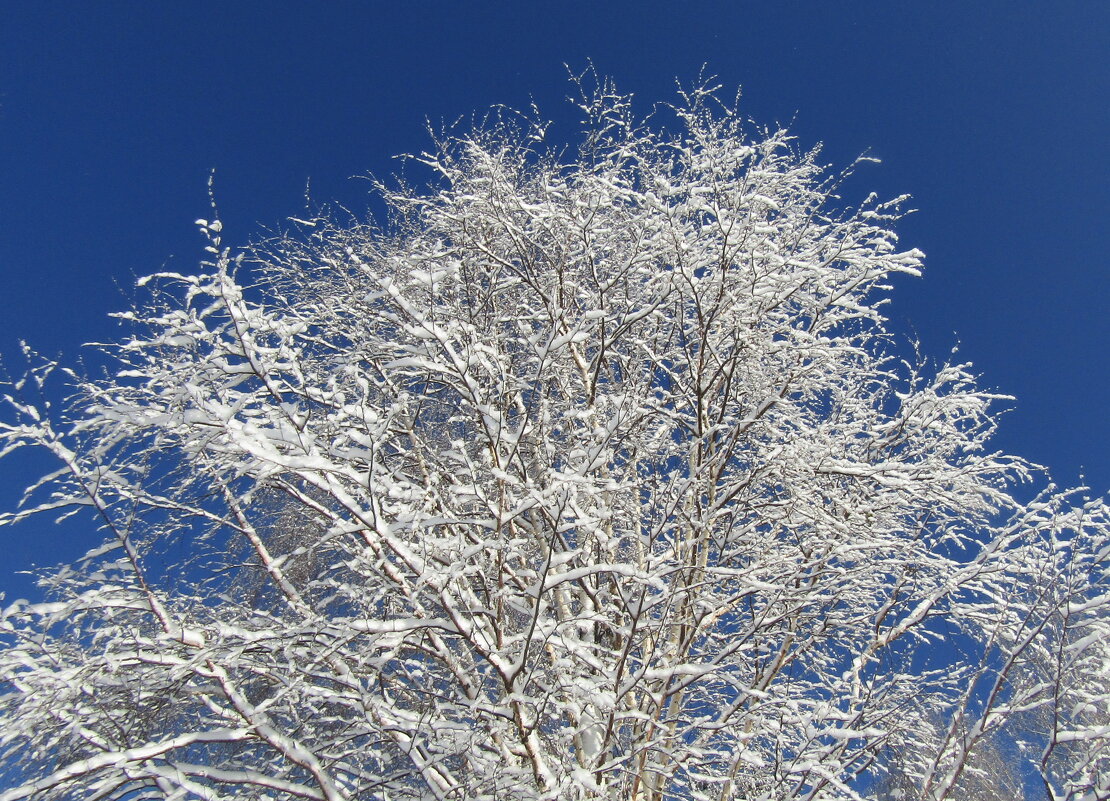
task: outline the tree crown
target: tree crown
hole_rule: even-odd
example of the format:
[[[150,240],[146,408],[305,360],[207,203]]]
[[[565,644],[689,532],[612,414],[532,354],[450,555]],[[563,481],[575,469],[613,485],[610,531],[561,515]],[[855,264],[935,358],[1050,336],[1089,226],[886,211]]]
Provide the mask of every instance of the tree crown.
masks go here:
[[[901,248],[892,229],[904,197],[843,208],[836,194],[841,180],[779,129],[749,136],[739,116],[706,87],[682,94],[670,133],[655,118],[637,122],[626,99],[605,84],[581,97],[587,129],[575,153],[551,152],[533,118],[499,114],[472,132],[445,134],[418,160],[436,175],[431,189],[377,186],[389,212],[385,225],[319,215],[240,253],[225,246],[220,220],[198,221],[210,256],[197,274],[161,273],[141,281],[147,297],[123,317],[135,333],[106,350],[118,366],[104,378],[77,377],[69,411],[52,415],[27,398],[55,367],[37,364],[6,396],[11,421],[0,423],[0,454],[31,445],[49,450],[62,467],[30,488],[26,505],[0,523],[43,512],[91,510],[108,538],[76,565],[50,575],[51,602],[9,606],[0,622],[0,745],[12,786],[0,798],[406,798],[849,799],[885,786],[939,800],[967,788],[1005,725],[1021,726],[1031,764],[1057,798],[1106,798],[1106,505],[1052,489],[1024,504],[1010,490],[1034,468],[989,448],[998,396],[979,389],[967,363],[928,367],[896,356],[880,309],[891,275],[920,271],[922,253]]]

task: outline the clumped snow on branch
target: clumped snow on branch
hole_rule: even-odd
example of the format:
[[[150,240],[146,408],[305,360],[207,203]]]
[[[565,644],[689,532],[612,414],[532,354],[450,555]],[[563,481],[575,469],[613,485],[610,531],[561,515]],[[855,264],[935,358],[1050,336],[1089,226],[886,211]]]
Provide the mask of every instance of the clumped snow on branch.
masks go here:
[[[843,206],[838,178],[782,131],[752,132],[705,88],[681,94],[679,105],[639,122],[625,99],[605,84],[581,97],[585,128],[576,153],[549,150],[534,119],[503,114],[469,132],[444,134],[419,161],[434,173],[428,189],[379,187],[388,223],[297,219],[295,232],[239,252],[224,245],[219,221],[198,221],[210,254],[197,274],[156,274],[125,321],[134,334],[110,348],[112,374],[89,379],[39,360],[7,388],[0,454],[34,446],[59,462],[2,521],[80,512],[105,538],[82,561],[44,576],[45,603],[9,602],[0,620],[0,801],[23,799],[714,799],[965,798],[986,769],[982,755],[1003,748],[1037,792],[1075,801],[1110,798],[1110,516],[1104,503],[1050,487],[1026,503],[1011,488],[1039,471],[990,447],[997,397],[980,389],[968,365],[899,361],[879,310],[892,274],[918,274],[922,254],[900,247],[892,230],[901,200]],[[37,398],[61,372],[73,387],[68,405],[48,409]]]

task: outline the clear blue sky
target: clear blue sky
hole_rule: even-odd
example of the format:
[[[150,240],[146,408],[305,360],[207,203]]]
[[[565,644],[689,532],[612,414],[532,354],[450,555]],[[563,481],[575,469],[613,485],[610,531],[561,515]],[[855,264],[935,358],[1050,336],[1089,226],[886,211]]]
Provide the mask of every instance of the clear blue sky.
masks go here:
[[[42,352],[76,361],[82,342],[116,336],[106,313],[124,308],[133,276],[161,269],[193,270],[203,247],[191,221],[207,214],[206,182],[213,168],[227,243],[241,242],[303,210],[306,181],[314,199],[363,209],[367,184],[351,176],[391,173],[391,155],[426,148],[425,119],[449,121],[496,104],[523,106],[533,100],[571,136],[565,64],[580,69],[591,59],[643,104],[672,99],[675,77],[690,83],[705,63],[727,86],[743,86],[742,110],[760,124],[788,123],[804,146],[823,142],[828,160],[841,165],[867,150],[884,164],[865,168],[850,192],[911,193],[919,212],[900,225],[904,243],[928,253],[926,277],[899,281],[889,313],[897,330],[918,335],[926,353],[943,359],[957,341],[991,387],[1019,397],[997,440],[999,446],[1050,466],[1064,484],[1084,474],[1097,492],[1110,490],[1110,417],[1107,413],[1110,284],[1106,242],[1110,217],[1110,2],[1096,1],[930,3],[860,2],[476,2],[9,3],[0,32],[0,353],[10,358],[23,338]],[[26,595],[29,585],[13,571],[75,557],[99,538],[89,527],[30,525],[0,531],[0,591]],[[11,507],[34,464],[20,459],[0,466],[0,503]]]

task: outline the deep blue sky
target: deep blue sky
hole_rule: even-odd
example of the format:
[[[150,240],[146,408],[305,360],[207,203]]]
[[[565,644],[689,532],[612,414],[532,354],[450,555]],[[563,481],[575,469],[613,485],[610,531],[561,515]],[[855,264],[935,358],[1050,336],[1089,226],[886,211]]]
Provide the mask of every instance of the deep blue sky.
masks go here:
[[[904,243],[928,253],[926,277],[899,281],[890,313],[896,329],[919,335],[926,353],[943,359],[954,344],[980,368],[985,385],[1019,397],[1000,431],[999,446],[1050,466],[1062,483],[1075,483],[1082,472],[1098,493],[1110,490],[1110,424],[1106,410],[1110,288],[1106,244],[1110,197],[1106,143],[1110,138],[1110,2],[1095,1],[931,3],[867,2],[598,2],[263,3],[9,3],[0,30],[0,351],[10,358],[22,337],[44,353],[77,359],[82,342],[115,336],[107,312],[123,308],[134,276],[165,268],[188,271],[200,260],[202,243],[191,221],[208,214],[206,182],[213,168],[227,243],[241,243],[303,209],[307,181],[314,199],[365,208],[366,184],[351,176],[392,173],[391,155],[426,148],[425,119],[449,121],[496,104],[536,104],[571,137],[565,63],[580,69],[589,59],[643,104],[672,99],[676,77],[690,83],[704,64],[728,86],[743,86],[742,109],[759,124],[789,123],[803,146],[824,142],[827,159],[841,166],[866,150],[884,161],[863,170],[851,192],[911,193],[918,212],[900,226]],[[0,591],[29,592],[14,570],[74,557],[98,538],[87,529],[26,525],[0,532]],[[0,463],[0,502],[9,508],[30,476],[27,460]]]

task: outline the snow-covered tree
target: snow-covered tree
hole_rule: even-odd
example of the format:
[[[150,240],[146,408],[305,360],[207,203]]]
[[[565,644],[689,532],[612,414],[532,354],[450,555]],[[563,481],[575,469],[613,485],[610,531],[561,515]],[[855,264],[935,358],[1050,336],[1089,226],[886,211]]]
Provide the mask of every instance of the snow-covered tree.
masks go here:
[[[5,800],[71,798],[122,799],[848,799],[877,793],[897,756],[901,797],[952,798],[995,733],[1020,722],[1022,757],[1056,798],[1108,799],[1108,507],[1051,489],[1024,503],[1011,490],[1038,470],[990,448],[998,397],[980,389],[966,363],[928,367],[892,338],[879,311],[892,274],[917,274],[922,254],[900,248],[892,231],[901,199],[842,205],[841,180],[779,129],[752,134],[708,88],[685,92],[678,105],[641,122],[607,84],[581,97],[586,130],[573,153],[547,146],[538,120],[502,114],[466,133],[446,133],[418,161],[433,173],[427,188],[377,187],[389,211],[377,225],[319,213],[278,238],[238,251],[225,246],[219,220],[199,221],[210,255],[196,274],[162,273],[140,281],[145,298],[121,318],[132,333],[103,350],[113,366],[91,379],[38,360],[8,389],[0,452],[43,447],[59,461],[3,523],[39,514],[87,513],[105,535],[79,562],[44,575],[45,603],[14,602],[0,616],[0,742]],[[68,405],[42,403],[58,374],[73,386]]]

